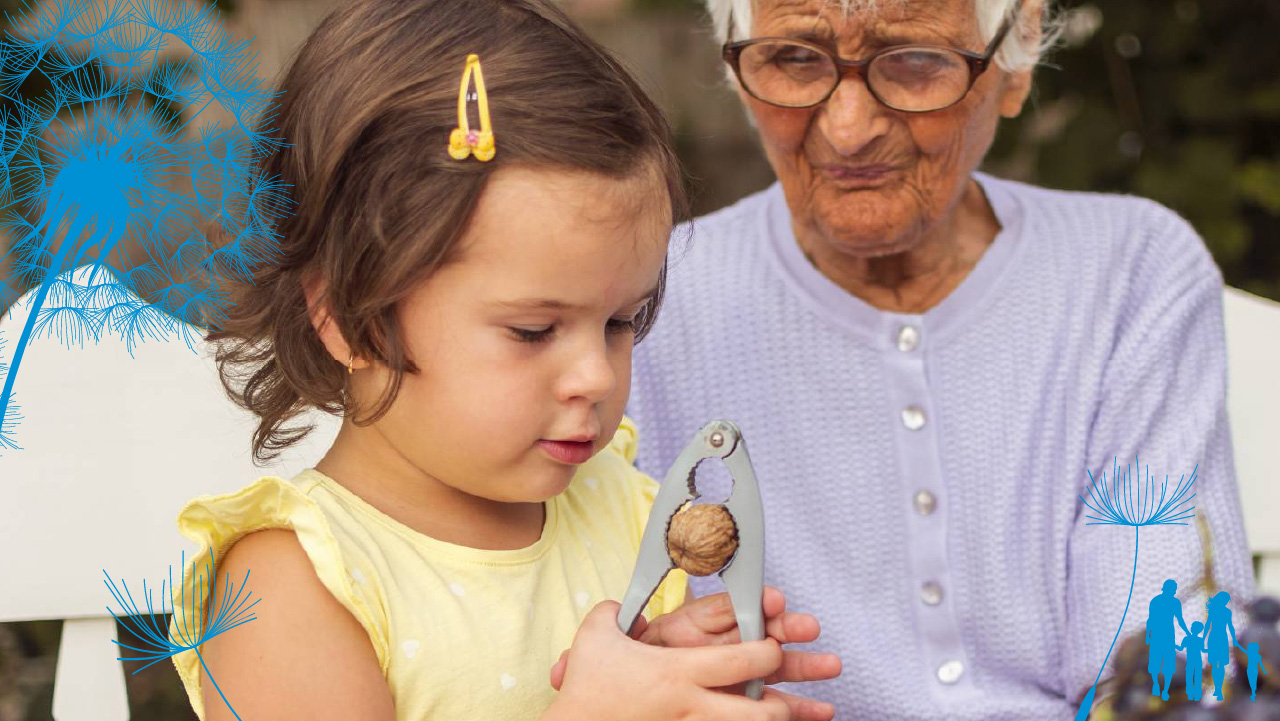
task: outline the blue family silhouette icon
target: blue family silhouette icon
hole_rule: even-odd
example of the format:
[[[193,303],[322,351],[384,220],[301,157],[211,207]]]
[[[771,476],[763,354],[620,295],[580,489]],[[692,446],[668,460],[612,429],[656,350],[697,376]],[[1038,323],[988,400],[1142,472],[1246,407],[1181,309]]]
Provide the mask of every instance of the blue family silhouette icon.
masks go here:
[[[1226,666],[1230,663],[1230,648],[1234,647],[1245,650],[1237,641],[1234,626],[1232,622],[1232,612],[1228,605],[1230,601],[1230,594],[1225,591],[1219,591],[1206,603],[1206,644],[1208,652],[1208,661],[1212,668],[1216,699],[1223,700],[1222,692]],[[1228,633],[1231,640],[1228,645]]]
[[[1221,700],[1226,667],[1230,662],[1230,649],[1234,647],[1244,651],[1249,659],[1248,676],[1252,693],[1256,695],[1257,676],[1260,669],[1265,673],[1256,641],[1247,650],[1238,643],[1229,606],[1230,594],[1221,590],[1207,600],[1205,623],[1197,621],[1188,629],[1183,619],[1181,602],[1176,598],[1177,582],[1170,578],[1164,582],[1162,592],[1151,600],[1145,635],[1149,655],[1148,670],[1152,677],[1152,695],[1169,701],[1168,689],[1176,667],[1176,650],[1186,651],[1186,691],[1189,700],[1201,700],[1202,694],[1203,662],[1202,653],[1206,653],[1215,685],[1214,698]],[[1175,620],[1185,634],[1180,644],[1174,643]],[[1162,689],[1158,680],[1163,676],[1165,680]]]
[[[1200,621],[1192,622],[1189,635],[1185,636],[1178,648],[1186,652],[1186,684],[1187,692],[1189,700],[1200,700],[1202,693],[1204,639],[1199,635],[1204,627]]]
[[[1250,686],[1251,694],[1251,702],[1256,701],[1257,681],[1259,670],[1264,674],[1268,673],[1262,663],[1258,642],[1251,642],[1246,652],[1248,660],[1247,675]]]
[[[1182,616],[1181,602],[1176,597],[1177,583],[1171,579],[1164,582],[1162,592],[1151,600],[1146,625],[1146,642],[1149,646],[1149,659],[1148,668],[1153,680],[1153,695],[1159,696],[1164,700],[1169,700],[1168,689],[1176,670],[1176,650],[1173,621],[1177,621],[1185,633],[1189,633]],[[1159,686],[1159,678],[1163,674],[1165,680],[1163,690]]]

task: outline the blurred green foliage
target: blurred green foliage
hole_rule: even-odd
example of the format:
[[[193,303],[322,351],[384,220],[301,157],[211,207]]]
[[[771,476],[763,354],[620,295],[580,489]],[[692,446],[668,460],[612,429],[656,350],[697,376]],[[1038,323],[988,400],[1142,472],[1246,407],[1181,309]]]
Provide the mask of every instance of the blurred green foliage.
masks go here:
[[[1038,71],[1034,103],[1021,118],[1007,123],[989,157],[995,166],[1020,152],[1029,158],[1029,180],[1049,187],[1136,194],[1157,200],[1185,216],[1203,237],[1230,284],[1280,301],[1280,41],[1280,2],[1272,0],[1110,0],[1104,3],[1069,1],[1059,5],[1067,20],[1063,46],[1049,58],[1052,66]],[[1037,116],[1051,107],[1065,115],[1056,132],[1037,137]]]

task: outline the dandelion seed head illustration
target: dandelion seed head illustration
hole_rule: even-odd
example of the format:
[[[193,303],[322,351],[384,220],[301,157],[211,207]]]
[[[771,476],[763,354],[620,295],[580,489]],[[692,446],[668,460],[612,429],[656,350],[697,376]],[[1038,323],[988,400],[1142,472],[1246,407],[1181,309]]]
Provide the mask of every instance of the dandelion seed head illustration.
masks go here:
[[[143,645],[139,647],[113,640],[119,647],[141,654],[133,657],[121,656],[116,660],[147,661],[135,673],[189,649],[195,653],[214,687],[235,716],[240,719],[208,670],[200,651],[201,644],[238,626],[257,619],[250,611],[260,599],[249,602],[253,592],[245,593],[249,570],[237,590],[228,575],[221,586],[222,595],[214,600],[211,593],[216,570],[211,551],[203,572],[197,572],[193,565],[190,588],[183,582],[180,592],[173,584],[173,567],[169,567],[169,578],[161,583],[159,608],[154,605],[152,591],[143,580],[143,596],[147,609],[145,615],[134,600],[125,582],[121,580],[119,589],[104,569],[105,582],[121,609],[121,614],[108,610]],[[203,598],[213,605],[208,624],[201,624]],[[174,613],[174,634],[165,629],[163,616]],[[180,567],[186,569],[184,552]]]
[[[6,360],[0,392],[0,449],[18,449],[14,433],[21,416],[11,410],[16,379],[27,343],[55,337],[67,348],[98,341],[104,333],[119,333],[131,355],[139,342],[180,337],[193,349],[201,329],[224,318],[229,299],[220,286],[228,280],[251,282],[253,267],[275,260],[279,243],[274,228],[288,210],[288,196],[276,178],[263,177],[257,169],[264,156],[285,143],[270,130],[276,92],[261,86],[248,42],[230,37],[212,5],[154,0],[56,0],[9,19],[10,33],[0,44],[0,235],[8,240],[2,257],[13,269],[12,279],[0,283],[0,305],[13,309],[26,290],[27,321]],[[224,122],[207,120],[217,110]]]
[[[1198,464],[1188,477],[1185,473],[1171,489],[1169,476],[1158,482],[1151,474],[1147,466],[1145,479],[1139,479],[1136,468],[1126,467],[1122,475],[1113,460],[1112,480],[1108,483],[1104,470],[1096,480],[1091,470],[1087,470],[1090,479],[1089,500],[1079,497],[1089,512],[1085,514],[1090,521],[1085,525],[1122,525],[1126,526],[1183,525],[1194,516],[1194,506],[1188,506],[1196,495],[1190,492],[1195,483]]]

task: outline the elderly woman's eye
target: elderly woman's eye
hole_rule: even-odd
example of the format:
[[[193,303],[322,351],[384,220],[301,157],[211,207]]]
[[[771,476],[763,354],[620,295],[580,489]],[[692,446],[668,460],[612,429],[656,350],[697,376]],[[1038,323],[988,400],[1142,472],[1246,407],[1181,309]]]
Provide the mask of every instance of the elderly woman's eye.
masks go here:
[[[931,51],[905,51],[882,56],[877,63],[877,71],[893,81],[916,81],[927,80],[950,71],[959,65],[949,54]]]
[[[809,48],[791,45],[781,45],[773,56],[773,61],[780,65],[805,65],[820,62],[822,58],[821,54]]]

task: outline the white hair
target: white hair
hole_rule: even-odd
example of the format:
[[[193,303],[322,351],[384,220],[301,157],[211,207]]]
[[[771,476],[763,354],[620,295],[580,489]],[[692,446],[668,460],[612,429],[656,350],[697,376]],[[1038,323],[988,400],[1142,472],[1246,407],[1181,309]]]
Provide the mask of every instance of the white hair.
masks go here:
[[[1045,20],[1038,35],[1028,32],[1025,16],[1017,27],[1013,28],[995,56],[995,62],[1000,68],[1011,72],[1033,68],[1039,64],[1045,53],[1056,41],[1058,34],[1058,22],[1050,20],[1046,6]],[[734,25],[732,39],[737,40],[747,38],[752,24],[754,6],[760,0],[704,0],[713,25],[716,39],[720,43],[725,37],[731,9]],[[1018,0],[973,0],[979,28],[983,42],[990,42],[1007,16],[1012,12]],[[878,4],[907,3],[913,0],[826,0],[830,3],[839,3],[846,16],[856,11],[874,10]],[[1024,0],[1024,12],[1041,4],[1032,0]]]

